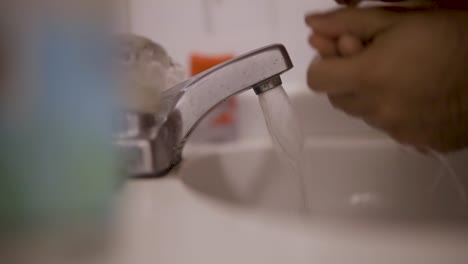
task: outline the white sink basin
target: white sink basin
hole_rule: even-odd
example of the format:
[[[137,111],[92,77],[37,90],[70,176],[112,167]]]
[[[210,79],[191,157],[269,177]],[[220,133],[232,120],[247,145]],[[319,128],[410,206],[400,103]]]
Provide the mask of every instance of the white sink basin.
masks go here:
[[[359,122],[333,110],[322,98],[315,96],[298,86],[290,95],[309,139],[305,147],[306,183],[308,206],[305,211],[301,200],[297,177],[284,171],[268,140],[256,96],[248,93],[240,98],[239,142],[222,145],[186,146],[183,165],[165,179],[137,180],[128,183],[123,194],[121,206],[119,260],[126,264],[142,263],[175,264],[237,264],[242,263],[289,264],[337,264],[342,263],[377,264],[413,264],[468,263],[468,228],[465,213],[468,207],[461,200],[453,181],[436,159],[404,151],[382,135]],[[467,185],[468,155],[462,154],[452,157],[452,165]]]
[[[309,140],[306,147],[307,169],[308,212],[302,212],[296,177],[285,174],[269,143],[260,141],[220,146],[187,146],[184,164],[176,173],[162,179],[132,181],[127,185],[124,195],[122,226],[123,248],[120,252],[123,263],[193,264],[222,263],[357,263],[362,264],[373,263],[466,263],[468,256],[466,235],[468,231],[460,221],[464,206],[448,177],[442,177],[437,188],[431,189],[438,175],[445,172],[436,160],[405,152],[385,139],[334,139]],[[458,224],[446,224],[441,221],[443,217]]]
[[[323,138],[307,141],[305,149],[305,185],[307,196],[306,214],[313,218],[322,217],[339,217],[387,218],[422,218],[426,219],[455,218],[466,213],[468,209],[452,178],[444,167],[434,158],[406,151],[387,139]],[[221,146],[189,147],[186,152],[186,161],[178,172],[179,177],[187,187],[204,195],[236,205],[279,212],[293,212],[300,213],[304,205],[300,193],[298,177],[287,172],[268,142],[255,141]]]

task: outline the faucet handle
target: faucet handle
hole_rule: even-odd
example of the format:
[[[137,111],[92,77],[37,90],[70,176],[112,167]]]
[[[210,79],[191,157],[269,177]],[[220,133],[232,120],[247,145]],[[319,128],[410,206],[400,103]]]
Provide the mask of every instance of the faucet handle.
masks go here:
[[[120,167],[121,171],[127,175],[140,177],[146,175],[152,175],[155,170],[153,163],[152,156],[152,152],[151,141],[144,139],[119,139],[116,143],[122,156],[123,156],[123,161]]]
[[[120,116],[116,122],[116,129],[115,141],[123,160],[121,168],[125,174],[134,175],[151,175],[154,171],[151,136],[150,135],[156,124],[155,116],[152,114],[132,112],[128,112]]]

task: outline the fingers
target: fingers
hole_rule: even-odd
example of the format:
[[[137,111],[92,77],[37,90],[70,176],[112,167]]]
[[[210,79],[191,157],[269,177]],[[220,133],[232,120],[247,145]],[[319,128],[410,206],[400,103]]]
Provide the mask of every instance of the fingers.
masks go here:
[[[309,44],[314,48],[315,48],[322,58],[327,58],[339,56],[350,56],[360,53],[364,48],[364,44],[356,37],[352,36],[348,34],[342,36],[337,40],[330,39],[326,37],[320,35],[314,34],[309,37]]]
[[[306,23],[313,29],[315,33],[332,38],[337,38],[345,34],[348,34],[356,36],[362,40],[368,40],[380,32],[385,30],[397,21],[397,16],[392,12],[376,8],[343,8],[324,14],[311,14],[306,17]]]
[[[365,71],[366,65],[359,55],[359,57],[341,58],[330,58],[313,62],[309,67],[307,77],[308,75],[308,85],[313,90],[320,93],[326,93],[333,96],[353,93],[362,86],[365,85]]]
[[[345,34],[338,39],[338,45],[337,43],[339,54],[346,57],[355,55],[361,52],[364,48],[364,44],[358,38],[348,34]]]
[[[359,4],[363,0],[334,0],[339,4],[348,5],[350,6]],[[370,1],[374,1],[391,2],[402,2],[406,0],[367,0]]]
[[[374,111],[374,107],[372,104],[373,100],[369,100],[361,97],[355,94],[345,94],[341,95],[334,95],[336,96],[329,95],[328,98],[330,102],[334,107],[343,111],[352,116],[357,117],[367,116]]]
[[[314,34],[309,39],[309,44],[318,51],[322,58],[329,58],[339,56],[348,57],[360,53],[364,48],[364,43],[372,37],[383,27],[392,21],[391,19],[386,19],[387,15],[378,15],[381,14],[387,14],[388,12],[376,9],[359,10],[349,9],[343,9],[325,14],[308,16],[305,21],[314,29]],[[374,20],[383,21],[380,23],[372,24]],[[376,27],[374,30],[372,25]]]
[[[334,40],[318,35],[315,34],[309,37],[309,44],[314,48],[315,48],[322,58],[325,58],[337,56],[338,54],[337,46]]]

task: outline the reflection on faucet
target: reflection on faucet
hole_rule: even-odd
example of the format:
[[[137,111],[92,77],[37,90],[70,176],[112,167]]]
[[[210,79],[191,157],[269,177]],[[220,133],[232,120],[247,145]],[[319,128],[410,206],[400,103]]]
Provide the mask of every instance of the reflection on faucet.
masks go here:
[[[280,75],[293,67],[291,60],[284,46],[276,44],[262,48],[233,59],[200,74],[170,89],[163,93],[160,108],[157,114],[152,115],[137,113],[128,113],[125,131],[137,131],[137,133],[121,133],[117,138],[117,145],[123,149],[130,159],[124,165],[127,172],[136,177],[156,177],[163,176],[180,163],[182,150],[187,139],[190,134],[203,117],[220,103],[232,96],[249,89],[253,89],[258,94],[281,85]]]

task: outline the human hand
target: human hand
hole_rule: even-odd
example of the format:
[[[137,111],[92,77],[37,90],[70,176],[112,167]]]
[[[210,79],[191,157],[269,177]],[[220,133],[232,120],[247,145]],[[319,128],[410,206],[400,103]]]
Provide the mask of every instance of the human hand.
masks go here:
[[[401,4],[419,6],[436,6],[440,8],[452,9],[463,10],[468,10],[468,1],[452,0],[334,0],[339,4],[350,6],[355,6],[363,2],[382,2],[401,5]]]
[[[468,147],[468,48],[468,18],[466,12],[433,10],[429,11],[395,12],[379,9],[343,9],[325,14],[307,16],[307,22],[316,35],[311,37],[310,41],[313,46],[317,47],[323,58],[311,64],[308,74],[309,85],[313,90],[327,94],[332,104],[350,114],[361,118],[371,125],[385,131],[398,141],[422,149],[428,148],[446,152]]]

